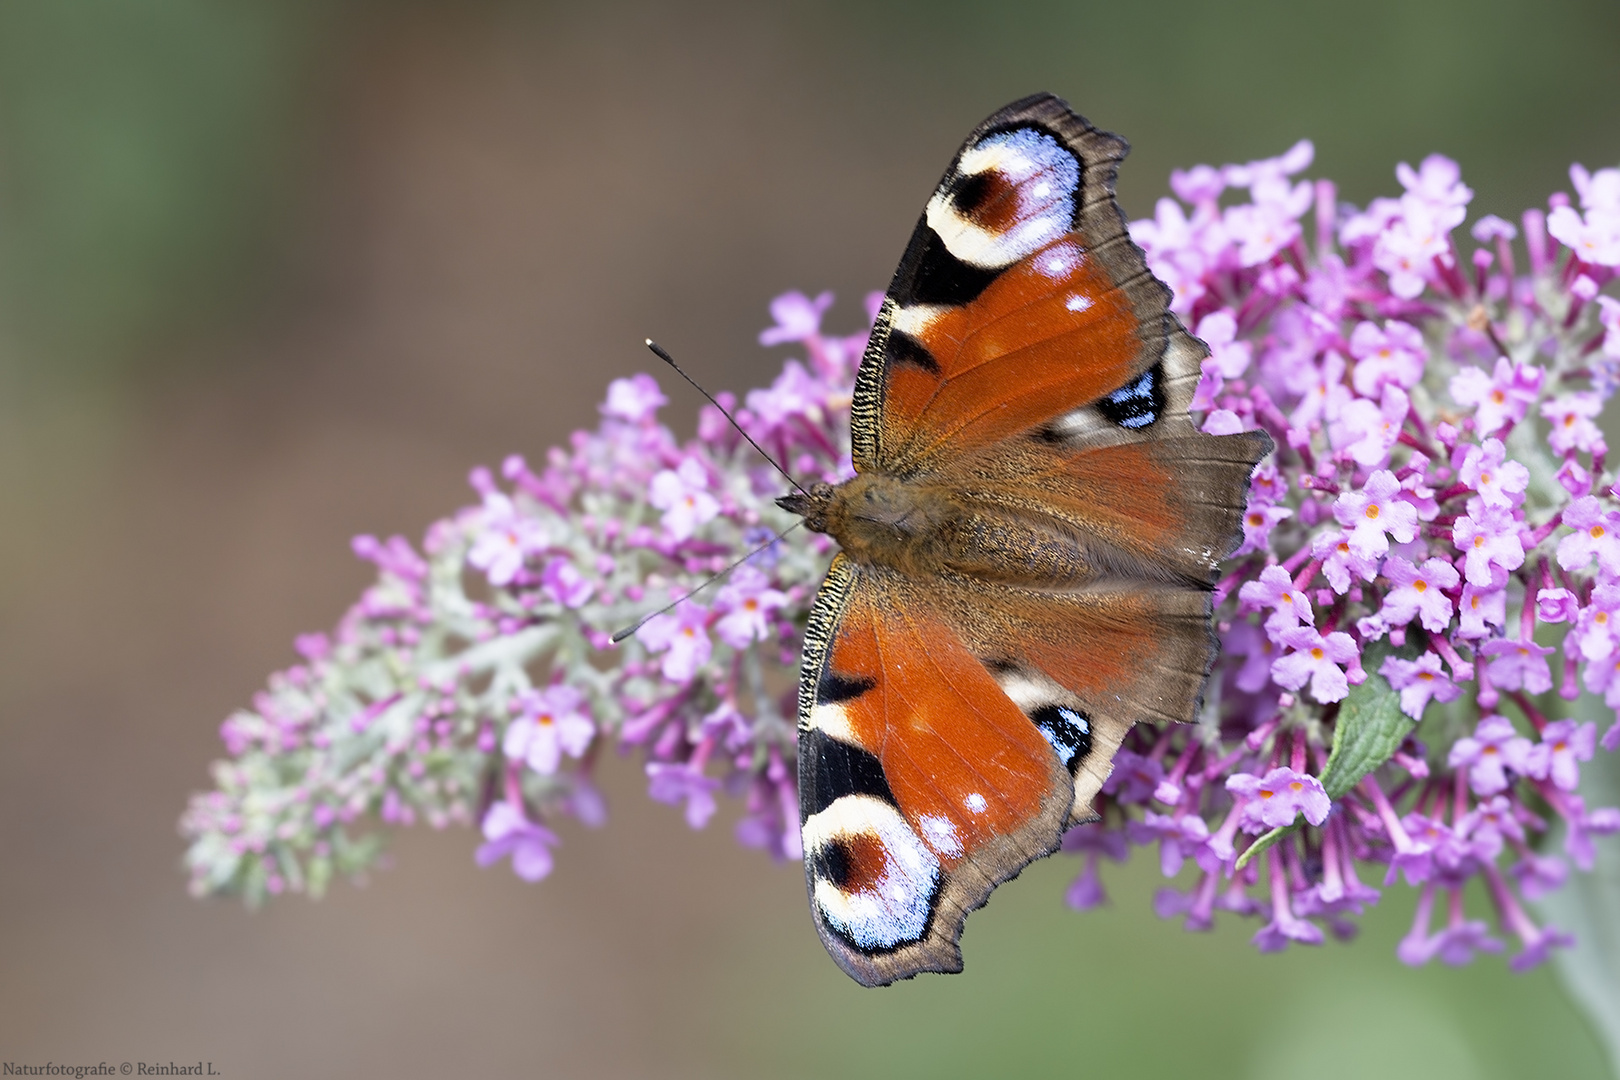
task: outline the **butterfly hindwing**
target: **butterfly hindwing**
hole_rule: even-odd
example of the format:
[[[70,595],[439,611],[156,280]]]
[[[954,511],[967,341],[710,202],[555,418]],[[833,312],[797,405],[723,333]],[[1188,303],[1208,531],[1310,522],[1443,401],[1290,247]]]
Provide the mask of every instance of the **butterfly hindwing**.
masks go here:
[[[1167,583],[1116,581],[1077,591],[1050,591],[946,576],[932,583],[936,606],[951,613],[952,629],[965,648],[984,659],[1000,687],[1056,749],[1073,775],[1069,824],[1094,818],[1093,800],[1110,773],[1113,755],[1134,722],[1164,723],[1193,721],[1204,682],[1216,656],[1217,643],[1209,625],[1210,599],[1207,592]],[[1064,753],[1065,743],[1075,748],[1073,756]]]

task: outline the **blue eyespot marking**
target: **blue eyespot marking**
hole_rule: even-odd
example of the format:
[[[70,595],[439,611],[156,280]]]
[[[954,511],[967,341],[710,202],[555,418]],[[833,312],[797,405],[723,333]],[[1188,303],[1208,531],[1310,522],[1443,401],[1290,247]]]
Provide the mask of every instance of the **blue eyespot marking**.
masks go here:
[[[1133,430],[1144,428],[1156,422],[1164,407],[1164,397],[1160,382],[1160,368],[1156,365],[1133,382],[1107,395],[1096,404],[1107,419],[1121,427]]]

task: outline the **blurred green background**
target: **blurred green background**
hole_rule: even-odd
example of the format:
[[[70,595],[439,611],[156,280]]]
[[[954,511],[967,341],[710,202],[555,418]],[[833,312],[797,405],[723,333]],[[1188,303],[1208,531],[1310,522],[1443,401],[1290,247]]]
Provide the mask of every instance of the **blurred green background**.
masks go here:
[[[779,363],[753,344],[770,297],[787,288],[839,290],[834,327],[854,327],[861,293],[884,286],[924,199],[967,128],[1008,99],[1049,88],[1134,144],[1120,187],[1129,213],[1150,213],[1172,167],[1264,157],[1312,137],[1317,164],[1355,202],[1398,191],[1393,166],[1439,150],[1461,161],[1478,212],[1511,216],[1567,185],[1567,164],[1620,162],[1620,6],[1607,2],[1143,3],[460,4],[11,0],[0,6],[0,726],[0,1060],[211,1060],[226,1076],[524,1074],[551,1076],[955,1075],[1580,1077],[1605,1075],[1600,1049],[1547,970],[1514,978],[1500,961],[1410,972],[1392,957],[1413,905],[1404,887],[1368,919],[1360,943],[1257,957],[1247,922],[1192,936],[1151,916],[1152,859],[1109,875],[1113,907],[1079,915],[1060,906],[1072,860],[1036,865],[969,923],[966,975],[861,992],[825,960],[808,922],[799,873],[736,848],[725,820],[694,836],[673,811],[647,803],[631,763],[607,770],[616,818],[602,834],[566,831],[557,874],[539,887],[473,868],[469,833],[402,836],[393,870],[315,905],[291,898],[257,914],[185,897],[174,824],[187,792],[205,786],[219,721],[289,659],[293,634],[328,625],[367,582],[346,544],[356,532],[411,533],[469,499],[465,470],[517,450],[535,457],[589,417],[608,378],[644,368],[640,339],[654,334],[713,388],[755,386]]]

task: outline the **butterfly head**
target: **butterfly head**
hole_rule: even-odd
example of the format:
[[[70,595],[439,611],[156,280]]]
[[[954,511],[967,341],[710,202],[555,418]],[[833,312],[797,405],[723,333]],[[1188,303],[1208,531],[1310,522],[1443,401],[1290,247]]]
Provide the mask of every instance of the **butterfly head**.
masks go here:
[[[827,512],[834,498],[833,484],[817,483],[808,488],[792,492],[777,499],[777,505],[787,511],[803,518],[805,527],[814,532],[826,533],[828,529]]]
[[[792,493],[778,500],[778,505],[803,517],[806,528],[832,536],[846,555],[864,565],[881,565],[911,573],[924,573],[936,568],[952,533],[954,508],[949,498],[935,488],[880,473],[864,473],[838,485],[818,484],[803,492]]]

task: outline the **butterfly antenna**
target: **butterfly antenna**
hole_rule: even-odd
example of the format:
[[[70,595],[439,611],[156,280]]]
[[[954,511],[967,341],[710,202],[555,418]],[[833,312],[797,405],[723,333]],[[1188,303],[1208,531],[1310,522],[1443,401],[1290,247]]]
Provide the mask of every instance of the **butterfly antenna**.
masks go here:
[[[757,451],[799,492],[808,496],[806,489],[796,480],[742,428],[738,422],[710,393],[683,370],[674,360],[669,353],[648,337],[645,341],[648,348],[708,400],[726,418],[748,443]]]
[[[688,599],[724,578],[739,567],[785,537],[791,531],[803,524],[802,520],[796,522],[727,567],[700,585],[658,610],[649,614],[631,626],[620,630],[612,635],[611,641],[616,644],[631,636],[650,620],[671,610]]]

